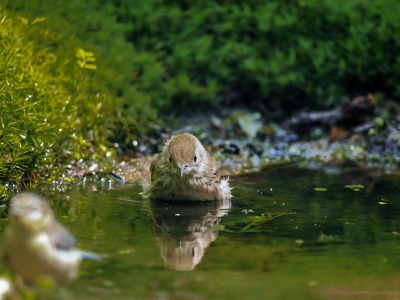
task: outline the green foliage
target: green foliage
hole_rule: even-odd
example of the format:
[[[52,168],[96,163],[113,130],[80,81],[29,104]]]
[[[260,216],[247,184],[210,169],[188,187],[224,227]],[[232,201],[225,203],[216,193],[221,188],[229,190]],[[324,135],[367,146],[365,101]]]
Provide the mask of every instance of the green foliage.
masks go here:
[[[38,44],[44,45],[58,57],[68,60],[75,59],[75,52],[82,48],[93,53],[96,60],[93,64],[97,67],[95,71],[88,70],[87,74],[91,91],[95,93],[106,90],[113,97],[106,103],[107,115],[107,120],[112,126],[112,131],[107,136],[110,140],[129,144],[140,136],[146,135],[152,128],[154,123],[161,124],[152,95],[148,93],[148,89],[143,88],[146,84],[140,80],[143,67],[149,66],[147,74],[156,81],[157,65],[153,65],[152,55],[137,53],[134,47],[125,40],[125,34],[130,29],[128,25],[117,23],[115,13],[116,8],[110,1],[94,0],[83,1],[79,0],[60,1],[56,0],[15,0],[9,1],[8,6],[11,11],[30,19],[45,17],[46,19],[38,25],[38,29],[34,36]],[[54,72],[58,72],[58,66],[54,66]],[[99,122],[106,122],[104,118]]]
[[[382,91],[394,98],[400,97],[399,59],[400,41],[398,35],[400,7],[394,0],[368,1],[352,1],[310,0],[235,1],[229,0],[219,1],[115,0],[121,21],[132,25],[128,37],[139,51],[146,53],[150,65],[147,71],[157,69],[150,77],[144,70],[141,77],[142,82],[153,89],[151,93],[157,104],[171,109],[175,103],[200,100],[211,103],[218,94],[218,100],[231,99],[256,103],[263,102],[270,108],[282,108],[288,104],[294,109],[305,104],[320,107],[338,103],[355,94]]]
[[[243,1],[227,0],[218,1],[168,0],[89,0],[85,1],[75,0],[64,1],[54,0],[12,0],[7,4],[11,10],[31,20],[44,17],[45,21],[37,23],[36,43],[45,46],[64,61],[72,58],[71,49],[77,50],[81,48],[94,53],[96,71],[88,70],[91,93],[108,89],[115,100],[103,104],[108,107],[107,117],[112,127],[111,140],[129,144],[140,135],[148,135],[155,124],[163,125],[158,116],[165,116],[180,110],[207,107],[216,103],[234,104],[242,102],[257,107],[269,116],[282,117],[301,107],[307,106],[317,109],[338,104],[357,94],[382,92],[388,98],[398,99],[400,92],[399,58],[400,42],[397,33],[400,23],[400,7],[395,0],[365,1],[300,0]],[[58,64],[52,69],[57,73]]]
[[[109,102],[109,95],[102,93],[92,94],[89,78],[85,75],[86,70],[78,66],[76,57],[68,57],[58,56],[45,46],[30,38],[34,36],[46,39],[46,33],[35,32],[42,19],[31,20],[21,17],[9,17],[4,9],[0,9],[0,41],[1,45],[0,60],[0,78],[1,82],[0,97],[0,187],[1,197],[9,198],[11,186],[20,184],[24,182],[35,182],[44,176],[51,176],[52,172],[70,157],[74,160],[94,159],[98,161],[102,158],[114,154],[107,148],[105,139],[109,133],[107,119],[104,114],[104,105]]]

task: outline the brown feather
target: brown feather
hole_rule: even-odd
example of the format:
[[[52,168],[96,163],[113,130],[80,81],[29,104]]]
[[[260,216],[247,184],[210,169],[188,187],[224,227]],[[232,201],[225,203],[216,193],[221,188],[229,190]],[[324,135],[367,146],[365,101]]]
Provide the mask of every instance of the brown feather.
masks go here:
[[[196,140],[197,138],[190,134],[184,133],[173,138],[169,144],[169,149],[170,157],[179,165],[184,165],[189,163],[194,158],[196,149]]]
[[[152,162],[150,167],[151,175],[151,183],[144,187],[143,196],[158,199],[180,200],[203,201],[228,199],[232,197],[229,186],[224,178],[224,185],[221,185],[220,169],[218,163],[215,159],[204,147],[194,134],[184,133],[177,136],[173,136],[166,143],[160,155]]]

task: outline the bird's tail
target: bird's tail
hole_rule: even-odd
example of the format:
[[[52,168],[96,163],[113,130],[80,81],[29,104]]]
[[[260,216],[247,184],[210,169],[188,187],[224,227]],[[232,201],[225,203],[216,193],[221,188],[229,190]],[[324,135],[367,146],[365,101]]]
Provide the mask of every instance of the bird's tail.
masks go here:
[[[100,260],[102,259],[101,256],[95,253],[89,252],[79,251],[82,259],[87,260]]]
[[[233,189],[229,186],[228,179],[229,181],[229,177],[225,179],[221,179],[220,187],[222,191],[223,199],[229,199],[233,197],[231,193],[231,189]]]

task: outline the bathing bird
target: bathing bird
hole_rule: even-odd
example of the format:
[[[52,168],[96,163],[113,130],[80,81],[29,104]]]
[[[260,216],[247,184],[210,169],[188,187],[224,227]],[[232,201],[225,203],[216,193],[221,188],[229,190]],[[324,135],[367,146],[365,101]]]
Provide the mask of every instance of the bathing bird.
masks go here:
[[[223,200],[232,198],[231,189],[228,183],[228,179],[221,179],[219,166],[216,160],[204,147],[197,137],[189,133],[183,133],[176,136],[172,136],[166,143],[162,151],[158,156],[151,164],[150,168],[151,174],[151,182],[143,184],[143,198],[173,200],[202,201]]]
[[[2,253],[6,266],[12,271],[20,276],[26,284],[31,285],[37,282],[40,277],[48,277],[60,284],[65,284],[77,277],[77,273],[82,259],[100,259],[99,255],[92,253],[87,253],[79,250],[74,247],[75,240],[71,234],[60,223],[56,221],[54,213],[49,204],[41,197],[33,193],[23,193],[14,196],[11,200],[7,226],[4,234],[2,248]]]

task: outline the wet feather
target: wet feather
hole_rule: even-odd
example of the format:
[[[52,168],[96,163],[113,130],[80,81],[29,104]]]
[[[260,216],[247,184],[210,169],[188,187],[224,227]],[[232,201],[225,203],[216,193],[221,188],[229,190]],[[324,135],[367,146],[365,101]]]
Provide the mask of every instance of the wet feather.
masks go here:
[[[166,143],[161,153],[151,164],[151,183],[143,185],[143,197],[148,198],[172,200],[207,201],[228,199],[232,197],[230,188],[227,179],[221,180],[219,167],[218,163],[215,159],[204,147],[194,134],[184,133],[177,136],[173,136]]]

